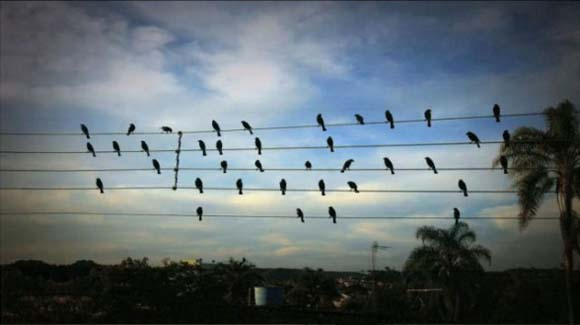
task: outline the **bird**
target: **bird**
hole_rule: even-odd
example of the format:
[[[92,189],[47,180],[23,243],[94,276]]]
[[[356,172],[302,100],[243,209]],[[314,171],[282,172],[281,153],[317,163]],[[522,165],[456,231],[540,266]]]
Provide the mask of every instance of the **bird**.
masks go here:
[[[460,211],[456,208],[453,209],[454,213],[455,224],[457,225],[459,221],[460,217]]]
[[[261,155],[262,145],[261,141],[257,136],[255,139],[255,144],[256,148],[258,151],[258,155]]]
[[[118,156],[121,156],[120,147],[118,142],[117,141],[113,141],[112,144],[113,147],[115,151],[116,151]]]
[[[323,180],[321,179],[318,184],[319,190],[321,191],[321,195],[324,196],[325,196],[325,184]]]
[[[337,224],[336,223],[336,217],[337,217],[335,209],[331,206],[328,211],[329,211],[329,215],[331,219],[332,217],[333,223]]]
[[[325,131],[327,130],[325,126],[323,118],[321,114],[318,114],[316,118],[316,120],[319,126],[321,126],[322,130]]]
[[[148,157],[149,156],[150,156],[149,148],[146,142],[142,140],[141,143],[142,152],[143,151],[145,151]]]
[[[427,121],[427,126],[430,127],[431,127],[431,122],[432,118],[431,109],[427,109],[424,113],[425,120]]]
[[[357,122],[358,123],[362,125],[365,125],[363,116],[359,114],[356,114],[354,115]]]
[[[264,172],[264,170],[260,161],[261,160],[256,160],[255,163],[255,165],[258,171],[259,170],[260,172]]]
[[[214,120],[212,120],[212,125],[213,129],[217,132],[218,137],[222,136],[221,135],[221,130],[219,124]]]
[[[241,123],[244,128],[244,129],[248,130],[251,135],[253,135],[252,127],[251,126],[248,122],[244,121],[241,121]]]
[[[432,159],[428,157],[425,157],[426,162],[430,169],[431,168],[433,170],[436,175],[438,173],[434,163]]]
[[[281,179],[280,184],[279,182],[280,188],[282,195],[285,195],[286,190],[287,186],[287,183],[285,179]]]
[[[136,127],[132,122],[129,127],[127,132],[127,136],[128,136],[134,132],[136,128]]]
[[[348,181],[347,183],[351,190],[352,190],[356,193],[359,193],[357,184],[356,183],[352,181]]]
[[[329,136],[327,139],[327,144],[330,149],[331,152],[334,152],[334,143],[332,137]]]
[[[154,160],[153,158],[152,163],[154,167],[157,172],[157,174],[161,174],[160,168],[160,164],[155,158]]]
[[[469,130],[466,134],[470,141],[475,142],[475,143],[479,149],[480,147],[480,141],[476,134],[470,131]]]
[[[161,128],[162,132],[168,133],[172,133],[172,131],[173,131],[171,127],[167,126],[162,126]]]
[[[386,168],[388,168],[391,172],[391,174],[395,174],[394,169],[394,168],[393,164],[389,158],[385,157],[383,158]]]
[[[493,114],[495,118],[496,122],[500,123],[500,106],[498,104],[494,104],[493,109]]]
[[[464,196],[466,197],[468,196],[467,187],[464,181],[460,179],[458,182],[458,186],[461,190],[462,191]]]
[[[502,135],[504,142],[506,148],[509,147],[511,136],[508,130],[504,130],[503,134]]]
[[[204,142],[205,141],[199,140],[198,139],[198,144],[201,151],[202,151],[202,155],[204,156],[208,155],[206,153],[206,146]]]
[[[103,194],[104,193],[103,184],[102,180],[100,178],[96,178],[96,185],[98,189],[99,189],[101,194]]]
[[[305,166],[306,170],[310,170],[312,169],[312,165],[310,161],[306,161],[305,164]]]
[[[218,150],[219,154],[219,155],[223,155],[223,144],[221,140],[217,140],[216,145],[216,149]]]
[[[239,195],[243,195],[243,186],[242,179],[238,179],[236,182],[236,186],[238,190]]]
[[[223,173],[226,173],[227,172],[228,164],[226,160],[222,160],[220,163],[220,165],[223,171]]]
[[[504,156],[502,155],[500,158],[500,163],[503,169],[504,174],[508,174],[508,159]]]
[[[203,209],[200,205],[196,210],[199,222],[200,221],[202,221]]]
[[[345,161],[342,168],[340,172],[343,173],[346,171],[344,170],[350,169],[351,164],[354,162],[354,159],[349,159]]]
[[[89,131],[87,126],[83,124],[81,124],[81,129],[83,133],[86,137],[88,139],[90,139]]]
[[[93,146],[90,142],[87,142],[86,146],[88,151],[88,152],[92,153],[92,156],[95,157],[96,157],[96,153]]]
[[[200,178],[196,178],[195,181],[195,186],[199,191],[201,195],[203,192],[203,183],[201,179]]]
[[[390,111],[388,110],[386,110],[385,114],[387,122],[390,123],[390,128],[393,129],[394,127],[394,119]]]
[[[296,209],[297,217],[300,218],[301,222],[304,223],[304,215],[301,209],[299,208]]]

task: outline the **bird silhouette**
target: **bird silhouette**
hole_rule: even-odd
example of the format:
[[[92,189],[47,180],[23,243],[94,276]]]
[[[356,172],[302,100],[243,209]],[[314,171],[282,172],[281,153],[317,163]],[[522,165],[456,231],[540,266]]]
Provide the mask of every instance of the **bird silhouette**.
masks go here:
[[[127,136],[128,136],[133,133],[134,133],[134,132],[136,128],[135,126],[132,122],[129,127],[127,132]]]
[[[506,148],[509,147],[511,136],[508,130],[504,130],[503,134],[502,135],[504,142]]]
[[[242,179],[238,179],[236,182],[236,186],[238,190],[239,195],[243,195],[243,184]]]
[[[195,181],[195,186],[199,191],[200,194],[204,193],[203,192],[203,183],[201,179],[200,178],[196,178]]]
[[[457,225],[459,221],[460,217],[460,211],[456,208],[453,209],[454,214],[455,224]]]
[[[261,155],[262,145],[261,141],[257,136],[255,139],[255,144],[256,148],[258,151],[258,155]]]
[[[171,127],[167,126],[162,126],[161,128],[162,132],[168,133],[172,133],[172,131],[173,131]]]
[[[217,132],[218,137],[222,136],[221,135],[221,130],[219,124],[214,120],[212,120],[212,125],[213,129]]]
[[[500,123],[500,106],[498,104],[494,104],[493,109],[493,114],[495,118],[496,122]]]
[[[299,208],[296,209],[297,217],[300,218],[301,222],[304,223],[304,215],[301,209]]]
[[[217,140],[216,143],[216,148],[218,151],[219,155],[223,155],[223,144],[221,140]]]
[[[393,129],[394,127],[394,120],[393,116],[389,110],[386,110],[385,114],[387,122],[390,124],[390,128]]]
[[[305,166],[306,170],[310,170],[312,169],[312,165],[310,161],[306,161],[305,164]]]
[[[464,181],[460,179],[458,182],[458,186],[461,190],[462,191],[464,196],[466,197],[468,196],[467,187]]]
[[[95,156],[96,158],[96,153],[93,146],[90,142],[87,142],[86,146],[89,153],[90,152],[94,158]]]
[[[431,127],[431,123],[432,117],[431,109],[427,109],[424,113],[425,120],[427,121],[427,126],[430,127]]]
[[[329,217],[332,218],[334,224],[336,224],[336,219],[337,215],[335,209],[331,206],[328,211],[329,211]]]
[[[348,181],[347,183],[350,189],[354,191],[355,193],[359,193],[357,184],[356,183],[352,181]]]
[[[161,174],[160,164],[155,158],[154,160],[153,158],[152,163],[154,167],[157,172],[157,174]]]
[[[202,221],[203,209],[200,205],[196,210],[196,211],[198,218],[199,221]]]
[[[365,125],[363,116],[359,114],[356,114],[354,115],[357,122],[358,123],[362,125]]]
[[[282,195],[285,195],[287,187],[287,183],[285,179],[281,179],[280,184],[279,182],[280,188]]]
[[[248,122],[244,121],[241,121],[241,123],[244,128],[244,129],[248,130],[251,135],[253,135],[252,127],[251,126]]]
[[[223,173],[226,173],[227,171],[228,165],[227,161],[223,160],[220,163],[220,165],[223,171]]]
[[[432,159],[428,157],[425,157],[426,162],[430,169],[431,168],[436,175],[438,173],[434,163]]]
[[[122,156],[121,155],[120,147],[117,141],[113,141],[112,144],[114,151],[116,151],[118,156]]]
[[[103,184],[102,180],[100,178],[96,178],[96,185],[98,189],[99,189],[101,194],[103,194],[104,193]]]
[[[258,171],[259,170],[260,172],[264,172],[264,170],[260,161],[258,160],[256,160],[255,163],[255,165]]]
[[[83,133],[86,137],[88,139],[90,139],[89,131],[87,126],[83,124],[81,124],[81,129]]]
[[[480,141],[476,134],[470,131],[469,130],[466,134],[470,141],[475,142],[475,143],[479,149],[480,147]]]
[[[383,157],[384,163],[387,169],[388,168],[391,172],[391,174],[395,174],[394,169],[393,163],[391,162],[389,158],[385,157],[384,158]]]
[[[148,157],[149,156],[150,156],[149,148],[146,142],[142,140],[141,143],[141,147],[142,151],[145,151]]]
[[[325,131],[327,130],[325,126],[324,120],[321,114],[318,114],[316,118],[316,120],[319,126],[321,126],[322,130]]]
[[[332,137],[329,136],[327,139],[327,145],[330,149],[331,152],[334,152],[334,143]]]
[[[206,153],[206,146],[204,142],[205,141],[199,140],[198,139],[198,144],[201,151],[202,151],[202,155],[204,156],[208,155]]]
[[[508,174],[508,161],[507,157],[506,157],[502,155],[500,158],[500,163],[503,169],[504,174]]]
[[[325,182],[321,179],[318,184],[318,186],[322,196],[325,196]]]
[[[342,168],[340,172],[343,173],[346,171],[344,170],[350,169],[351,164],[354,162],[354,159],[349,159],[345,161]]]

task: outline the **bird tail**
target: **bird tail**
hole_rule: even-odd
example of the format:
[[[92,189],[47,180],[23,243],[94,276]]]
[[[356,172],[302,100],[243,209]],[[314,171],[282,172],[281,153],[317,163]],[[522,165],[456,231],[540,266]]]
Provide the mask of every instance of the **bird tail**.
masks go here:
[[[391,174],[394,175],[395,174],[393,169],[391,169]]]
[[[223,154],[222,150],[219,150],[219,155],[223,155]]]
[[[327,130],[324,124],[321,125],[323,131],[327,131]]]
[[[431,122],[429,119],[427,122],[428,127],[431,127]]]
[[[158,168],[157,173],[157,174],[161,174],[161,172]]]
[[[130,134],[130,132],[126,132],[128,133],[125,135],[129,136]]]
[[[221,133],[218,129],[217,133],[218,137],[221,137]]]
[[[355,193],[360,193],[358,189],[356,187],[354,190]]]
[[[92,156],[95,157],[96,157],[96,154],[93,150],[92,152]]]
[[[199,189],[200,194],[203,194],[204,193],[202,188]]]
[[[203,152],[203,156],[207,156],[205,149]]]
[[[323,195],[321,196],[325,196],[325,191],[323,190],[321,194]]]
[[[253,131],[250,129],[249,128],[249,132],[252,136],[253,135]]]
[[[282,195],[285,195],[285,191],[282,191]]]
[[[264,169],[262,168],[260,168],[260,172],[264,172]]]
[[[468,197],[468,194],[466,190],[462,191],[464,192],[464,197]]]
[[[508,171],[506,167],[504,170],[504,174],[508,174]]]
[[[344,167],[343,170],[342,168],[340,172],[342,173],[346,172],[345,171]]]
[[[224,175],[226,173],[226,169],[224,167],[223,171]]]
[[[121,154],[119,150],[117,153],[120,158]]]
[[[330,147],[330,151],[333,152],[334,152],[334,148],[332,147]]]
[[[480,148],[480,144],[478,141],[476,144],[478,148]]]
[[[336,224],[336,218],[335,217],[331,218],[333,219],[333,223]]]
[[[239,189],[239,193],[238,191],[239,195],[243,195],[242,189]]]
[[[148,158],[150,155],[149,151],[146,151]]]
[[[258,149],[258,155],[261,155],[261,149]]]
[[[392,122],[390,122],[390,128],[393,129],[394,129],[394,123]]]
[[[104,191],[101,187],[100,192],[102,195],[104,192]]]
[[[498,116],[494,117],[496,118],[496,122],[498,122],[499,124],[500,120],[500,117]]]
[[[433,168],[434,174],[438,174],[438,172],[436,168]]]
[[[199,219],[197,220],[202,221],[202,216],[199,216]]]

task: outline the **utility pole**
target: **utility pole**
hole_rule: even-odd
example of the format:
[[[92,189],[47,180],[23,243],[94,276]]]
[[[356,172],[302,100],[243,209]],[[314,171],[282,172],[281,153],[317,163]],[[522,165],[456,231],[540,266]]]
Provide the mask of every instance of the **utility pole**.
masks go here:
[[[376,287],[376,274],[375,270],[376,264],[376,255],[379,249],[385,250],[392,247],[388,246],[379,245],[377,241],[374,241],[372,245],[371,246],[371,270],[373,279],[372,290],[372,294],[374,298]]]

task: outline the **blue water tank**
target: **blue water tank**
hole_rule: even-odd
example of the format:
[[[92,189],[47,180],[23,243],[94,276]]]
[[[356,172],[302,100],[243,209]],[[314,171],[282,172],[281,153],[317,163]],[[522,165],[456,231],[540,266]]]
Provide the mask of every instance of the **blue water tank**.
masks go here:
[[[278,287],[254,287],[255,306],[260,306],[279,305],[283,304],[283,289]]]

